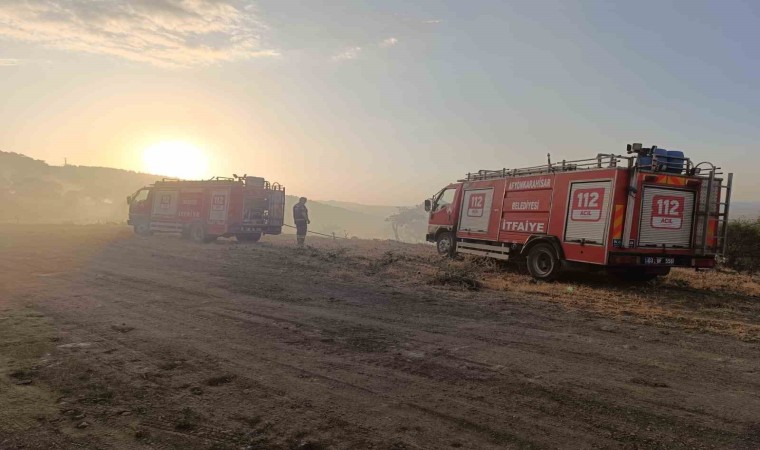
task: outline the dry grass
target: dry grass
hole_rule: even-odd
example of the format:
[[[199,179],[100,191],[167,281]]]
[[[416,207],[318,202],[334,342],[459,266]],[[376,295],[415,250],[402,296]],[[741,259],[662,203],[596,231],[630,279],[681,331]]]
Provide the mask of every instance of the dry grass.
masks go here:
[[[665,280],[665,285],[676,287],[686,287],[710,292],[727,293],[731,293],[760,298],[760,274],[753,274],[741,273],[734,271],[720,269],[722,270],[696,272],[689,270],[676,270],[669,276]]]
[[[490,277],[486,284],[494,289],[527,294],[570,308],[580,309],[634,322],[735,336],[743,340],[754,341],[760,340],[760,313],[760,284],[757,279],[744,275],[711,271],[698,273],[691,270],[675,269],[669,276],[657,281],[640,284],[626,284],[602,274],[584,274],[568,275],[558,283],[536,283],[521,275],[510,273]]]
[[[431,246],[419,244],[415,245],[379,240],[338,240],[309,238],[310,249],[303,251],[307,258],[320,265],[329,264],[330,275],[345,281],[378,281],[415,288],[422,286],[433,289],[454,290],[481,290],[484,296],[504,293],[506,301],[529,302],[541,301],[631,322],[726,335],[749,341],[760,341],[760,276],[726,271],[696,271],[684,269],[676,269],[664,279],[641,284],[625,283],[604,274],[568,273],[555,283],[535,282],[521,267],[489,260],[468,257],[455,260],[440,259]],[[279,237],[275,245],[280,245],[285,237]]]

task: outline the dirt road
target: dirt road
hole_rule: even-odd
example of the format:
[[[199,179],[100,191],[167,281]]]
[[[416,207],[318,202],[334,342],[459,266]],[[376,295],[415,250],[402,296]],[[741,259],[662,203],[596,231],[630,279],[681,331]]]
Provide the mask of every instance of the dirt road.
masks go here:
[[[756,294],[697,290],[677,285],[605,289],[601,280],[534,285],[523,275],[486,274],[505,286],[488,284],[476,291],[449,284],[431,248],[380,241],[310,240],[314,248],[298,251],[287,237],[266,237],[258,244],[239,244],[232,240],[202,246],[164,235],[138,239],[121,227],[2,227],[0,235],[0,448],[291,448],[295,449],[590,448],[760,448],[760,306]]]

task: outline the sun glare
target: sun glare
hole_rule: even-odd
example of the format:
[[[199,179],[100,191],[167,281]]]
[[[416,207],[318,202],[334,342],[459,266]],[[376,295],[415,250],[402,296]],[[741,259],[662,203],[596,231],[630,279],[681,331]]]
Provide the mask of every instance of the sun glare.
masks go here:
[[[146,171],[153,174],[157,174],[186,179],[196,179],[201,178],[207,175],[208,163],[208,159],[205,153],[197,147],[191,144],[180,141],[167,141],[155,144],[145,149],[143,153],[143,164]]]

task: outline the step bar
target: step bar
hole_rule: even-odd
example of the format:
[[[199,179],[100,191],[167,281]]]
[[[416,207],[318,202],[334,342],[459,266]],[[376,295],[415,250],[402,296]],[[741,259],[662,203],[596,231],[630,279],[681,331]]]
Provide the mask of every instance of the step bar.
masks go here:
[[[458,240],[456,246],[457,253],[468,254],[479,256],[495,258],[495,259],[508,260],[510,249],[508,246],[498,245],[494,245],[464,241],[465,240]]]

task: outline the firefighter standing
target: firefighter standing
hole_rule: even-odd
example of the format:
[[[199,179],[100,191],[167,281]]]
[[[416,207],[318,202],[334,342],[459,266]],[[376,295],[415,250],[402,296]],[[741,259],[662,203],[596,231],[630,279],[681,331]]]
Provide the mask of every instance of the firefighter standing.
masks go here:
[[[307,198],[302,196],[293,208],[293,217],[297,230],[297,243],[300,248],[304,246],[305,239],[307,232],[307,226],[310,222],[308,215],[308,210],[305,205]]]

